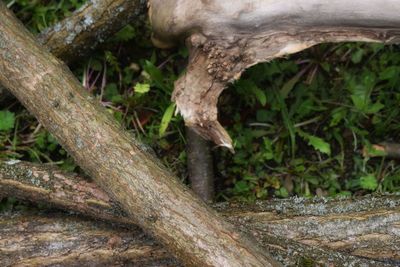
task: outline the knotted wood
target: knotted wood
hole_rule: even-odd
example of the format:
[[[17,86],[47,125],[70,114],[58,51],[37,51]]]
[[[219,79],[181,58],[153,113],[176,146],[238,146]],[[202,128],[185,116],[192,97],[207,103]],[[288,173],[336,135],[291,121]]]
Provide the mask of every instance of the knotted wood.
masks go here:
[[[77,163],[107,192],[110,197],[118,202],[132,220],[165,245],[167,249],[184,264],[190,266],[277,266],[276,262],[249,236],[239,232],[206,205],[181,183],[131,135],[126,132],[85,90],[65,65],[37,43],[35,39],[0,1],[0,83],[11,91],[30,112],[36,117],[74,158]]]
[[[352,1],[340,0],[327,1],[323,0],[289,0],[285,1],[235,0],[208,0],[202,1],[180,0],[149,0],[150,6],[149,12],[154,32],[153,38],[154,44],[160,47],[169,47],[185,41],[191,53],[186,73],[175,84],[173,99],[177,105],[177,109],[185,119],[185,123],[206,138],[233,151],[231,138],[217,120],[217,109],[218,97],[228,84],[238,79],[244,70],[260,62],[264,62],[303,50],[317,44],[329,42],[346,42],[351,41],[396,43],[400,42],[400,3],[396,0],[356,0]]]

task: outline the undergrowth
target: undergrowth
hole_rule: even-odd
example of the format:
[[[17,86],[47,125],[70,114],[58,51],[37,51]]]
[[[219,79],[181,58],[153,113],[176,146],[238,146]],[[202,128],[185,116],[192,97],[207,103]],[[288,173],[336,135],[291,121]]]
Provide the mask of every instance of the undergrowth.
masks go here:
[[[221,96],[219,106],[220,120],[234,141],[235,155],[217,147],[214,151],[219,200],[232,199],[251,201],[270,197],[355,195],[376,192],[394,192],[400,190],[400,173],[399,162],[378,155],[370,158],[362,155],[367,149],[372,156],[371,145],[383,142],[399,142],[400,62],[400,46],[385,46],[378,44],[346,44],[320,45],[298,54],[267,63],[257,65],[250,69]],[[174,114],[175,107],[170,100],[174,82],[184,70],[188,52],[183,48],[167,51],[156,50],[150,43],[149,27],[145,22],[136,27],[128,25],[112,38],[100,49],[70,67],[82,83],[115,118],[139,139],[153,148],[166,165],[185,182],[187,174],[183,120]],[[0,159],[18,159],[36,162],[52,162],[67,170],[81,171],[57,142],[18,102],[14,102],[0,105]],[[76,0],[60,1],[47,1],[7,0],[6,2],[33,33],[37,33],[69,14],[84,2]]]

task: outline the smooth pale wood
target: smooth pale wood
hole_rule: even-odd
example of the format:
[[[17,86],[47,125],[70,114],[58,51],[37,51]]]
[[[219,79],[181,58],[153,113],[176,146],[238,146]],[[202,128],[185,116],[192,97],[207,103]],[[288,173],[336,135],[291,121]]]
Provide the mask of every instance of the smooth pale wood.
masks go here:
[[[303,50],[319,43],[353,41],[395,43],[400,42],[400,4],[398,0],[357,0],[353,1],[339,0],[328,1],[322,0],[208,0],[201,1],[180,0],[149,0],[150,6],[149,12],[154,31],[153,40],[158,47],[170,47],[180,42],[186,42],[190,50],[190,57],[187,72],[176,82],[173,98],[187,125],[195,130],[205,138],[213,141],[218,145],[233,149],[230,137],[217,121],[217,104],[219,95],[229,83],[239,78],[244,69],[260,62],[264,62]]]
[[[399,239],[400,221],[400,195],[384,195],[380,196],[368,196],[353,198],[342,198],[332,199],[318,198],[314,199],[294,198],[279,200],[260,201],[254,204],[220,203],[212,206],[239,228],[252,234],[269,251],[273,252],[273,256],[286,266],[293,265],[305,259],[325,264],[329,263],[341,266],[351,263],[356,265],[363,263],[369,266],[400,263]],[[113,223],[122,224],[132,230],[133,235],[143,236],[139,229],[104,191],[91,181],[70,173],[62,172],[53,166],[35,164],[24,162],[9,161],[0,163],[0,196],[13,196],[19,199],[38,203],[91,217],[97,221],[104,220]],[[12,231],[5,235],[0,230],[0,245],[2,240],[19,240],[18,236],[25,234]],[[87,234],[83,233],[72,253],[76,255],[86,243]],[[20,248],[14,248],[12,255],[21,255],[26,246],[22,244]],[[80,236],[79,232],[86,229],[67,227],[75,232],[65,234]],[[145,262],[157,262],[158,258],[153,259],[152,255],[144,254]],[[117,230],[119,236],[131,237],[125,229]],[[24,241],[34,243],[41,238],[28,237]],[[72,238],[66,237],[65,249],[70,249],[71,245],[68,241]],[[15,218],[15,227],[25,223]],[[42,246],[37,244],[38,249],[34,253],[43,253]],[[33,253],[25,255],[24,260],[35,257]],[[8,250],[11,245],[0,246],[0,250]],[[58,254],[52,251],[52,258],[58,259]],[[84,255],[93,255],[92,250],[88,250]],[[155,244],[149,237],[145,237],[150,243]],[[90,225],[87,221],[77,225]],[[58,219],[49,224],[57,224]],[[120,258],[124,258],[126,254],[122,253]],[[35,232],[39,237],[42,232]],[[101,248],[101,243],[94,246]],[[105,243],[109,238],[103,237]],[[58,237],[54,242],[60,242]],[[156,248],[148,251],[158,251]],[[116,254],[110,259],[116,259]],[[92,227],[99,227],[95,223]],[[116,249],[117,254],[122,252]]]
[[[0,83],[11,91],[20,101],[53,135],[83,169],[107,192],[109,196],[119,202],[131,219],[165,245],[185,266],[277,266],[275,262],[252,238],[239,232],[207,206],[165,169],[154,156],[147,152],[145,147],[135,140],[133,136],[124,131],[116,122],[85,90],[64,64],[39,45],[33,37],[4,5],[0,1]]]

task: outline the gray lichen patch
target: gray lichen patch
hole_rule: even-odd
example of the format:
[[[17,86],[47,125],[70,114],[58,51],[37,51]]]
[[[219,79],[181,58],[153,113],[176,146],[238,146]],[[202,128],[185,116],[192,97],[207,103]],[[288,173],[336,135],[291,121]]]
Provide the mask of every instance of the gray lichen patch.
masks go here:
[[[78,149],[83,149],[84,147],[84,142],[80,137],[76,137],[75,142],[76,145]]]

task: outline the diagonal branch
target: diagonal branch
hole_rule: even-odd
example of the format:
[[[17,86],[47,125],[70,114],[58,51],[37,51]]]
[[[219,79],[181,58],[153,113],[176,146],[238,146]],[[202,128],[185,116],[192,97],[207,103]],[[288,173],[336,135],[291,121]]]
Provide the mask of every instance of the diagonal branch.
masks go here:
[[[11,91],[72,156],[75,160],[108,194],[111,198],[117,201],[132,220],[166,246],[168,250],[187,266],[280,266],[250,236],[237,232],[233,225],[224,220],[199,199],[162,166],[159,161],[128,133],[122,130],[120,126],[84,89],[67,67],[37,43],[35,39],[0,1],[0,83]]]
[[[102,0],[100,1],[89,1],[78,10],[77,10],[70,16],[45,30],[37,36],[39,42],[47,47],[53,54],[69,64],[77,60],[106,40],[124,26],[130,23],[136,24],[146,19],[145,12],[147,8],[146,1],[136,0]],[[12,97],[4,88],[0,86],[0,103],[5,103]]]
[[[259,202],[255,204],[238,204],[222,203],[213,206],[240,229],[254,235],[264,248],[272,252],[275,258],[286,265],[295,265],[303,258],[322,263],[331,263],[338,267],[348,263],[384,266],[384,262],[396,264],[400,262],[398,245],[399,239],[397,233],[400,220],[400,195],[386,195],[378,197],[367,196],[358,198],[320,199],[309,200],[300,198]],[[30,236],[23,238],[24,242],[36,243],[37,250],[27,254],[22,251],[29,246],[20,244],[20,248],[12,250],[8,256],[17,255],[20,261],[26,261],[36,253],[44,253],[40,248],[52,247],[50,239],[39,237],[48,235],[48,232],[66,234],[64,240],[76,240],[71,245],[67,242],[62,247],[69,250],[73,244],[71,255],[76,255],[82,247],[88,247],[87,252],[81,252],[82,256],[91,255],[100,249],[112,259],[123,258],[132,254],[121,252],[118,244],[133,244],[139,253],[144,253],[141,259],[145,262],[159,261],[160,249],[151,238],[145,237],[138,227],[130,221],[126,214],[120,211],[117,204],[108,198],[106,193],[93,183],[75,175],[63,172],[52,166],[39,165],[23,162],[0,162],[0,195],[16,196],[20,199],[36,202],[43,202],[62,209],[87,215],[93,218],[124,225],[130,228],[130,234],[124,228],[109,230],[84,220],[56,216],[53,221],[45,216],[33,216],[37,218],[29,221],[36,222],[41,229],[51,229],[52,225],[68,225],[65,230],[51,230],[43,232],[35,230],[32,222],[31,227],[21,229],[22,222],[12,224],[19,232],[10,226],[4,227],[4,220],[8,221],[7,217],[0,218],[0,248],[9,252],[12,245],[9,240],[20,240],[18,236]],[[94,232],[103,237],[97,239],[107,243],[119,237],[122,241],[117,243],[114,251],[116,255],[110,257],[106,244],[97,242],[92,245],[86,245],[94,238],[89,236]],[[58,259],[57,254],[63,252],[50,250],[49,258]],[[139,258],[132,258],[133,262],[140,265]],[[142,252],[142,246],[144,251],[154,252],[153,256]],[[131,241],[134,236],[139,236],[144,238],[134,239],[137,243]],[[15,222],[20,219],[17,215],[12,221]],[[72,227],[74,222],[81,226]],[[165,252],[160,254],[168,258]],[[27,255],[22,259],[19,255]],[[89,225],[91,230],[85,230]],[[54,242],[60,242],[58,237]],[[70,233],[67,229],[74,229]],[[2,243],[7,239],[9,243]],[[24,230],[30,234],[24,234]]]

